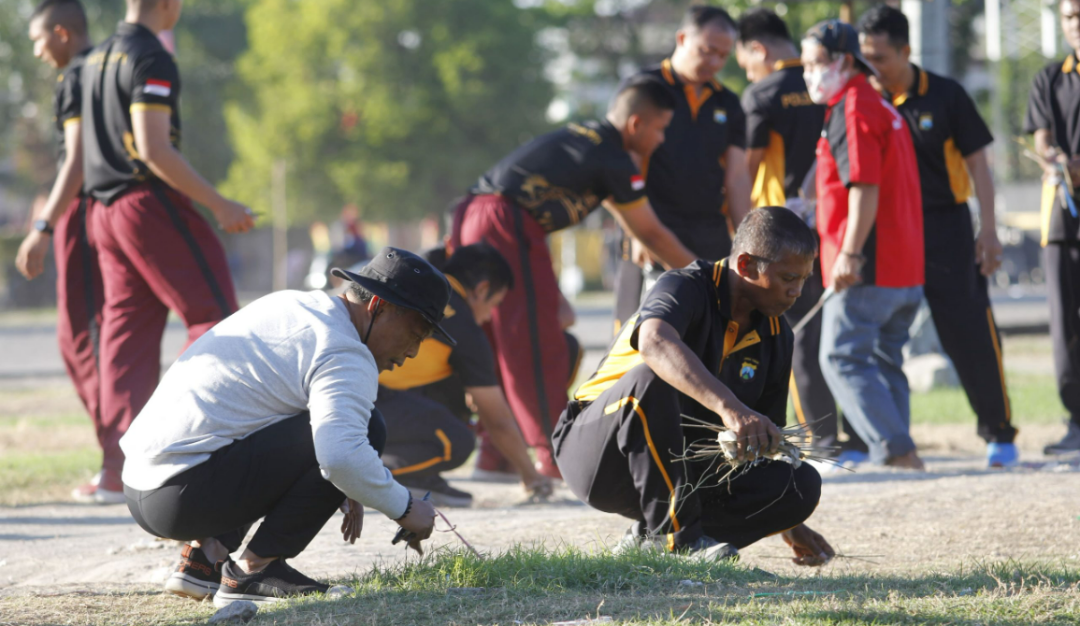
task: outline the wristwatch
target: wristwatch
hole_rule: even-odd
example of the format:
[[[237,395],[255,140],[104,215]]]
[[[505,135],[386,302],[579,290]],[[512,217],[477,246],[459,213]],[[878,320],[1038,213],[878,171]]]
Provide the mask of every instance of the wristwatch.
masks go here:
[[[43,219],[38,219],[33,222],[33,227],[36,231],[44,233],[50,235],[54,235],[54,230],[49,224],[47,220]]]

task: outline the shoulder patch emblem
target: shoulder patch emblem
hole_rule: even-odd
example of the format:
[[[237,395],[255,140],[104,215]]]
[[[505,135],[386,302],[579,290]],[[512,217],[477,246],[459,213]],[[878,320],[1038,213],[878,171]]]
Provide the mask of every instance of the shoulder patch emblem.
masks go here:
[[[745,358],[740,369],[740,378],[744,381],[749,381],[753,379],[756,373],[756,370],[759,364],[757,360],[749,358]]]
[[[726,123],[727,119],[727,114],[726,109],[716,109],[714,112],[714,121],[721,124]]]
[[[919,123],[919,128],[924,131],[932,130],[933,126],[933,118],[932,114],[928,113],[920,114]]]

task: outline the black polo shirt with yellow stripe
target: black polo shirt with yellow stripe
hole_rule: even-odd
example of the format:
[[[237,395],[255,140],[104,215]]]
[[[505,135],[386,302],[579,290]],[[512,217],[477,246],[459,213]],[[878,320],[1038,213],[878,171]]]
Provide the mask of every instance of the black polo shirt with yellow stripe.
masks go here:
[[[477,323],[465,298],[465,289],[454,277],[447,275],[452,291],[442,325],[458,344],[452,347],[436,334],[421,343],[417,356],[406,361],[402,366],[380,374],[379,384],[390,389],[416,392],[446,407],[457,417],[467,421],[472,413],[465,401],[466,388],[497,386],[493,351],[486,335]]]
[[[1029,134],[1039,130],[1049,130],[1051,141],[1070,159],[1080,155],[1080,62],[1074,52],[1063,60],[1050,63],[1036,75],[1030,91],[1024,131]],[[1041,213],[1042,244],[1053,243],[1074,242],[1080,239],[1080,219],[1072,216],[1055,185],[1044,184],[1042,192]]]
[[[729,147],[746,148],[746,120],[738,97],[714,79],[702,87],[699,94],[693,86],[684,84],[674,72],[669,58],[656,67],[645,70],[641,73],[655,77],[668,87],[678,104],[665,134],[665,141],[651,156],[643,167],[648,197],[660,220],[669,228],[697,255],[703,258],[717,259],[727,255],[727,250],[718,252],[693,238],[697,230],[710,225],[724,224],[726,154]]]
[[[919,172],[924,210],[949,209],[967,201],[974,192],[965,159],[992,143],[993,137],[971,98],[960,84],[954,80],[927,71],[913,64],[914,80],[908,92],[893,95],[892,102],[897,111],[905,118],[912,140]]]
[[[748,149],[766,149],[754,181],[751,196],[753,206],[784,206],[787,199],[799,197],[799,191],[816,159],[816,148],[824,123],[826,106],[813,103],[808,94],[800,59],[777,61],[774,72],[748,87],[742,95],[742,106],[746,114]]]
[[[582,402],[591,402],[616,383],[627,371],[644,362],[638,350],[638,331],[644,320],[658,318],[670,324],[704,365],[748,407],[767,416],[780,428],[786,424],[788,391],[793,345],[793,333],[784,318],[764,316],[755,311],[751,318],[751,327],[744,332],[732,318],[729,276],[726,260],[714,263],[698,260],[685,268],[666,272],[648,293],[638,312],[628,320],[594,375],[576,390],[575,399]],[[685,396],[680,411],[704,421],[721,424],[719,416]]]
[[[84,157],[85,189],[97,200],[108,205],[132,187],[156,177],[138,154],[132,130],[131,112],[141,110],[163,111],[170,115],[170,140],[175,147],[179,148],[180,128],[179,106],[180,78],[176,62],[154,33],[140,24],[121,22],[115,34],[90,52],[87,56],[82,74],[83,99],[82,110],[82,130]]]
[[[623,144],[622,134],[610,122],[604,120],[570,124],[563,128],[541,136],[518,148],[485,173],[471,190],[473,194],[497,194],[507,197],[533,217],[548,234],[577,224],[609,197],[620,211],[643,205],[645,201],[644,180]]]
[[[65,127],[69,124],[81,121],[82,92],[81,83],[81,73],[83,64],[90,48],[76,54],[65,68],[58,74],[54,98],[54,123],[59,137],[58,154],[58,164],[61,168],[66,159],[66,146]]]

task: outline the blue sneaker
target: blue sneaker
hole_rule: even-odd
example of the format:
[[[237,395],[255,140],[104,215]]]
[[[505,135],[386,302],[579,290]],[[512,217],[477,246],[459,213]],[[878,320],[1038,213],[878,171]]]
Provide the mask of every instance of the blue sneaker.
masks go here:
[[[993,468],[1004,468],[1016,466],[1019,462],[1019,453],[1014,443],[989,443],[987,449],[987,459],[988,467]]]
[[[869,462],[869,456],[867,453],[856,450],[847,450],[842,452],[836,457],[835,462],[839,465],[843,466],[850,465],[856,465]]]

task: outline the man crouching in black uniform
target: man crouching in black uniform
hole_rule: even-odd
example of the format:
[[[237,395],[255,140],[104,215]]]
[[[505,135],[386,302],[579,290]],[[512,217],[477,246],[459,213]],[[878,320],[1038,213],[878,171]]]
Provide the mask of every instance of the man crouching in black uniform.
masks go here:
[[[579,388],[553,433],[556,459],[566,482],[577,496],[596,508],[636,520],[618,547],[641,545],[714,558],[735,556],[738,549],[779,532],[794,552],[797,565],[822,565],[835,553],[821,536],[804,525],[820,501],[821,478],[812,466],[761,460],[723,486],[717,480],[727,469],[715,461],[681,461],[689,443],[709,431],[690,428],[683,415],[725,426],[737,435],[738,454],[743,460],[777,451],[786,414],[794,335],[781,315],[794,303],[811,273],[817,245],[812,232],[795,214],[781,207],[764,207],[751,212],[738,229],[730,258],[714,263],[698,260],[685,268],[666,272],[646,297],[637,314],[628,321],[593,377]]]

